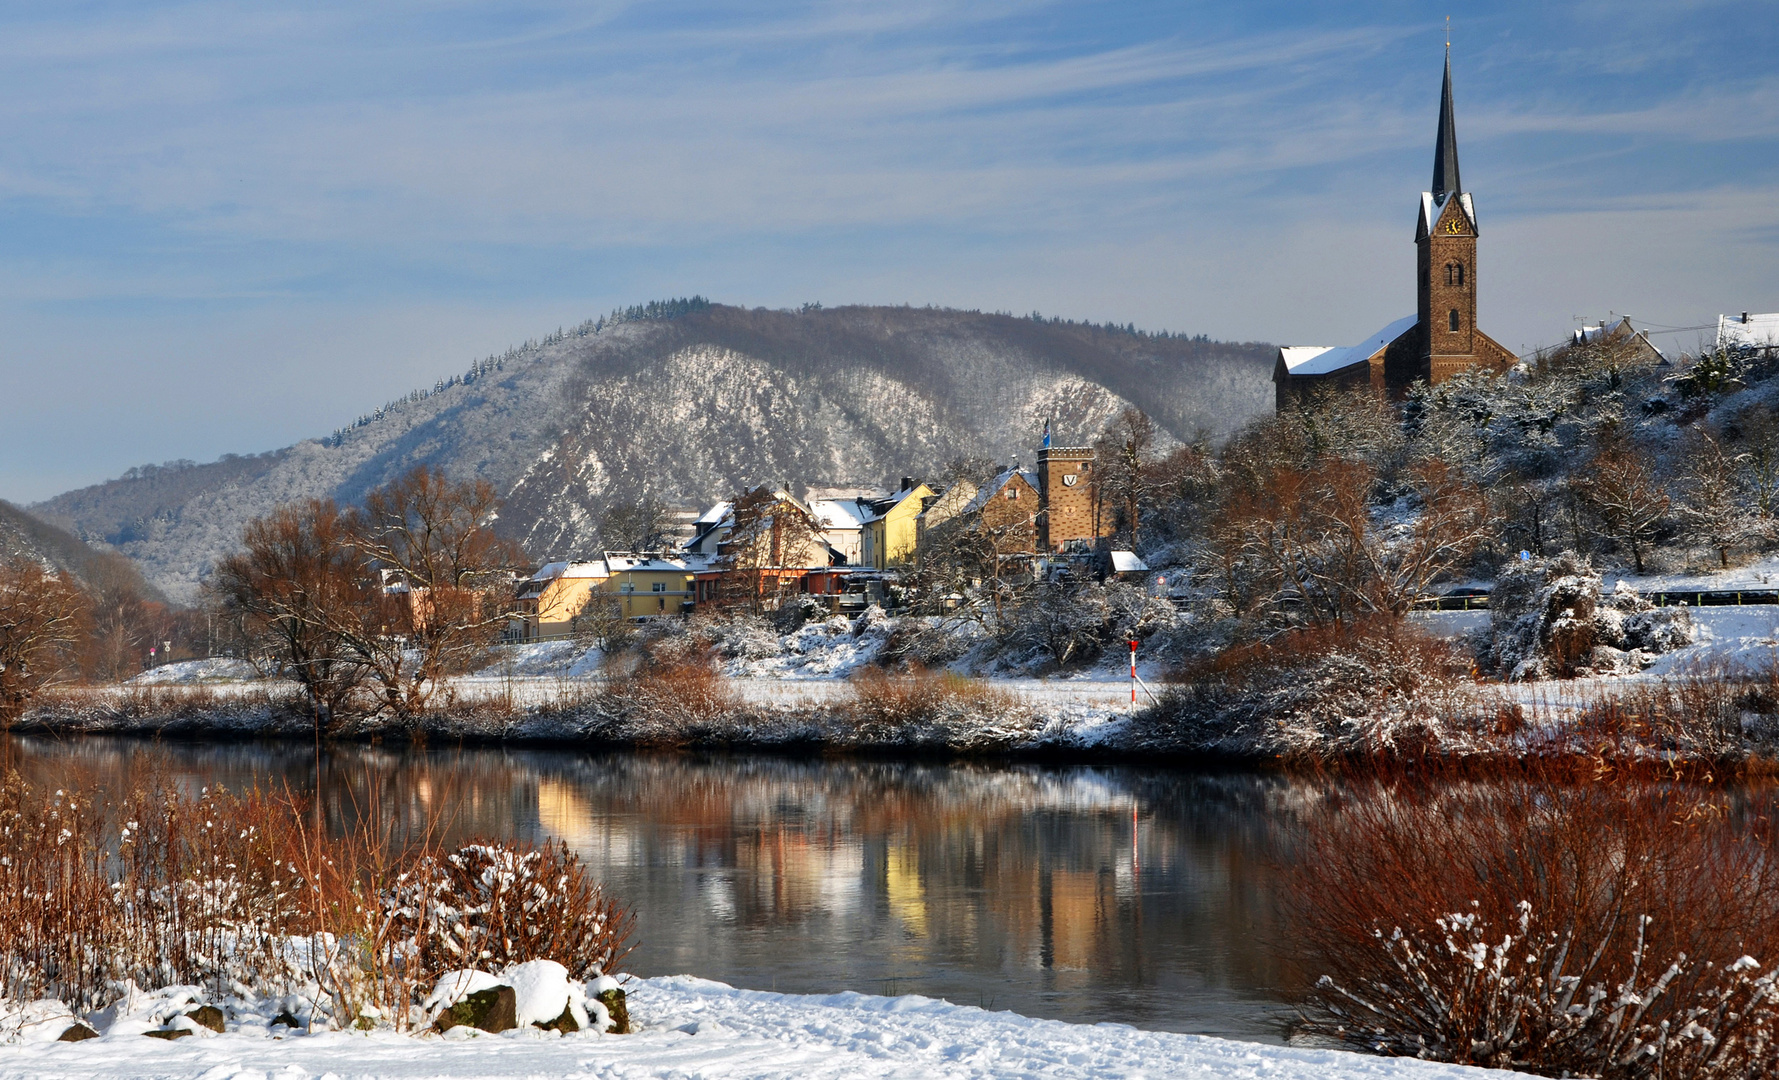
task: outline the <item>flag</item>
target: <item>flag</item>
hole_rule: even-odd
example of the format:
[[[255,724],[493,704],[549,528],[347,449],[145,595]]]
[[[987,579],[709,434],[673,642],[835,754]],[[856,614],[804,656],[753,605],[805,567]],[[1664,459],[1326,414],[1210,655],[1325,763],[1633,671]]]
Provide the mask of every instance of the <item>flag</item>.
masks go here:
[[[1045,449],[1049,449],[1051,445],[1051,423],[1049,419],[1046,419],[1042,435],[1041,448]]]

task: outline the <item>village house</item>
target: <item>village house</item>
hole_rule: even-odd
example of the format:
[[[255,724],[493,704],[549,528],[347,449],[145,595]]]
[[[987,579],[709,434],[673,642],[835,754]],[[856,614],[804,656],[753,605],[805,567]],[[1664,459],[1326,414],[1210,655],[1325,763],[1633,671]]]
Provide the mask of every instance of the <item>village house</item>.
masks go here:
[[[939,493],[927,485],[905,477],[897,491],[881,499],[859,501],[871,514],[862,525],[861,565],[879,570],[907,566],[913,562],[918,547],[919,535],[918,516],[933,502],[939,500]]]
[[[597,559],[584,561],[557,561],[545,565],[517,587],[513,635],[524,641],[542,641],[572,636],[592,604],[609,604],[614,615],[631,620],[685,612],[691,606],[693,571],[685,560],[628,553],[606,553]]]
[[[1779,313],[1753,314],[1745,311],[1738,315],[1720,315],[1714,347],[1721,351],[1756,353],[1764,357],[1779,351]]]
[[[1583,348],[1591,346],[1605,346],[1625,352],[1633,359],[1655,365],[1664,365],[1668,363],[1663,353],[1649,339],[1648,331],[1635,329],[1627,316],[1610,321],[1604,321],[1598,325],[1584,326],[1572,333],[1570,344],[1571,348]]]
[[[812,509],[787,491],[760,485],[733,501],[715,557],[705,568],[693,571],[694,602],[699,605],[738,603],[775,609],[785,595],[807,591],[806,577],[816,570],[824,587],[834,587],[831,572],[839,557],[824,538],[820,522]]]
[[[602,585],[609,574],[602,559],[589,561],[557,561],[545,565],[517,587],[515,619],[513,629],[521,641],[538,641],[570,636],[574,631],[573,620],[585,606],[588,596]]]
[[[1417,314],[1396,320],[1358,345],[1347,347],[1287,347],[1279,350],[1274,369],[1277,410],[1284,411],[1324,388],[1365,387],[1400,399],[1415,382],[1437,384],[1469,368],[1508,371],[1518,358],[1477,327],[1477,241],[1479,230],[1474,201],[1460,184],[1449,53],[1443,83],[1431,190],[1421,194],[1415,237]]]

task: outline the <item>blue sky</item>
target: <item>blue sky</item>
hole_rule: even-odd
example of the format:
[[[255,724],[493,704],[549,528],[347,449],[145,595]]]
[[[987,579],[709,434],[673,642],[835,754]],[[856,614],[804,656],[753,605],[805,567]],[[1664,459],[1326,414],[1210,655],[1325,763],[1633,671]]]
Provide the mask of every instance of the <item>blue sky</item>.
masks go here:
[[[1615,311],[1660,326],[1693,326],[1726,311],[1779,309],[1779,11],[1763,3],[1394,4],[976,3],[332,3],[259,5],[0,2],[0,497],[26,502],[151,461],[263,450],[321,433],[479,356],[629,302],[695,293],[746,305],[921,303],[1053,314],[1276,343],[1348,344],[1412,308],[1413,211],[1430,177],[1445,15],[1450,13],[1463,178],[1480,208],[1480,324],[1514,350],[1560,339],[1576,322]],[[1692,331],[1657,340],[1694,346]]]

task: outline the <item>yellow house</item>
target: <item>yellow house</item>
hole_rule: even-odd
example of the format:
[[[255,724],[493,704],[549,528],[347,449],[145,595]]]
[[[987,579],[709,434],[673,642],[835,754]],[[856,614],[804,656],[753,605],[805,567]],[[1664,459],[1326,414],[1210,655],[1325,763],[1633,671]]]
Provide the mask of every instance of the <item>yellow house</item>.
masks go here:
[[[518,612],[515,628],[523,641],[537,641],[569,636],[574,630],[574,619],[582,610],[590,594],[602,587],[610,575],[604,559],[585,562],[560,561],[547,564],[519,586],[516,596]]]
[[[617,595],[624,618],[644,618],[678,614],[690,610],[693,602],[693,572],[685,561],[646,555],[607,553],[605,561],[609,574],[602,587],[605,592]]]
[[[887,498],[869,501],[861,500],[861,505],[868,505],[874,515],[864,522],[861,531],[861,552],[863,564],[880,570],[909,564],[913,561],[919,538],[918,517],[930,502],[937,499],[937,493],[924,484],[905,479],[901,489]]]

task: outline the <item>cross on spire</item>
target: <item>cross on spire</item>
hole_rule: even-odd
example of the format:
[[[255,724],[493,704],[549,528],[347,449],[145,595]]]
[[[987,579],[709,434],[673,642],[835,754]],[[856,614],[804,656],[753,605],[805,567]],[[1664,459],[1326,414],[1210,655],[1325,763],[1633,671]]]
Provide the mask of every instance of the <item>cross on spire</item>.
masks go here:
[[[1458,156],[1456,140],[1448,40],[1433,177],[1431,190],[1436,202],[1442,205],[1447,195],[1461,192]]]

